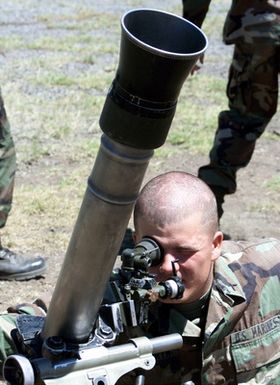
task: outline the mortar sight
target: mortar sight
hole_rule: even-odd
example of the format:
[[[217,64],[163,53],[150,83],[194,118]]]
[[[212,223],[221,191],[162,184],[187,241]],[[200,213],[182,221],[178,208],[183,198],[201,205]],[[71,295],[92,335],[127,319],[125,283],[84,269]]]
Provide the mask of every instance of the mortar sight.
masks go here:
[[[134,249],[125,249],[122,254],[121,258],[122,262],[122,268],[125,270],[132,270],[130,271],[137,270],[148,271],[149,267],[158,265],[162,259],[162,251],[160,247],[152,238],[148,237],[144,237],[135,247]]]

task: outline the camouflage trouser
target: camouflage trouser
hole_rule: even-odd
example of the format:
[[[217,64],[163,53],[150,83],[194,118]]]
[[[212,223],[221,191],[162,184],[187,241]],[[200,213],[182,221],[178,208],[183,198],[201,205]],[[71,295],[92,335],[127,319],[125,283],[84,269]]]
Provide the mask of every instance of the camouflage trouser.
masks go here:
[[[255,146],[256,140],[261,136],[270,120],[277,110],[278,84],[278,75],[280,71],[280,45],[276,46],[249,44],[235,45],[232,63],[229,72],[229,78],[227,88],[227,96],[229,100],[229,110],[221,112],[219,116],[218,128],[216,132],[213,146],[210,152],[210,164],[199,168],[198,176],[206,182],[216,195],[218,203],[222,203],[225,194],[233,194],[236,190],[236,174],[237,170],[247,165],[251,159]],[[219,206],[219,216],[223,215],[222,210]]]
[[[0,368],[2,372],[2,367],[3,363],[7,356],[8,356],[16,352],[16,347],[12,339],[11,334],[12,330],[16,328],[15,327],[16,315],[10,314],[4,314],[0,316]],[[1,375],[0,373],[0,377],[1,379]]]
[[[2,97],[0,92],[0,228],[5,226],[6,221],[11,208],[13,192],[15,174],[16,168],[16,157],[14,143],[11,134],[10,130],[10,126],[7,118]]]

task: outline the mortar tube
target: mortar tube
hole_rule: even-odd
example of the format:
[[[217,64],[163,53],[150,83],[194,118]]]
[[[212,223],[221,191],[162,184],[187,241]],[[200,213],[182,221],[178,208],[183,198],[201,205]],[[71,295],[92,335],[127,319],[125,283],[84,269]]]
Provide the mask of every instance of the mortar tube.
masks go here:
[[[80,211],[54,292],[44,327],[43,337],[59,336],[67,341],[78,342],[86,341],[93,327],[106,285],[115,262],[123,235],[128,224],[134,204],[150,159],[153,154],[153,150],[141,150],[125,146],[113,141],[104,134],[101,139],[101,146],[92,172],[88,180],[88,184]]]
[[[122,19],[122,34],[119,65],[116,76],[107,96],[100,119],[100,126],[103,132],[100,148],[91,174],[76,224],[66,254],[50,305],[42,333],[43,338],[58,336],[69,342],[81,343],[86,342],[93,328],[109,277],[114,265],[119,248],[127,226],[150,159],[155,148],[160,147],[165,141],[175,112],[178,96],[184,81],[197,59],[207,48],[207,39],[199,28],[182,18],[168,13],[149,9],[138,9],[128,12]]]

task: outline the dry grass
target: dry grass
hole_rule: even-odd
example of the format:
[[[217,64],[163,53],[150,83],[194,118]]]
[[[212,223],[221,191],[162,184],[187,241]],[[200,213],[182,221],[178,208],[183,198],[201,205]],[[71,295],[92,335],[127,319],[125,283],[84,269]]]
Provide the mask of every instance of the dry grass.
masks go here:
[[[17,302],[33,298],[42,292],[53,288],[78,212],[86,185],[86,181],[92,167],[99,145],[100,131],[98,122],[106,94],[117,69],[120,34],[119,19],[126,9],[145,6],[147,2],[128,0],[119,5],[110,0],[96,5],[85,2],[53,1],[50,6],[43,8],[43,2],[12,0],[0,20],[1,37],[0,74],[2,81],[1,85],[17,149],[18,165],[13,211],[2,234],[4,244],[16,250],[21,250],[26,253],[45,255],[48,259],[49,270],[44,280],[21,283],[0,282],[3,294],[0,308],[4,309],[10,301]],[[184,169],[195,173],[199,165],[206,161],[216,125],[217,114],[226,104],[225,96],[226,74],[231,52],[222,45],[220,37],[225,10],[228,5],[225,0],[216,1],[204,27],[210,41],[210,47],[206,57],[205,68],[200,75],[188,79],[182,90],[176,115],[166,145],[157,151],[148,171],[147,178],[166,169]],[[262,193],[257,200],[258,205],[250,204],[250,210],[259,213],[259,207],[266,207],[272,215],[279,215],[279,192],[273,183],[261,185]],[[181,14],[181,5],[176,1],[162,1],[154,0],[150,2],[150,8],[159,8]],[[279,136],[270,133],[269,143],[279,142]],[[273,169],[270,175],[266,173],[265,179],[274,178]],[[15,17],[14,9],[20,9],[19,16]],[[242,178],[246,181],[251,181],[245,174]]]

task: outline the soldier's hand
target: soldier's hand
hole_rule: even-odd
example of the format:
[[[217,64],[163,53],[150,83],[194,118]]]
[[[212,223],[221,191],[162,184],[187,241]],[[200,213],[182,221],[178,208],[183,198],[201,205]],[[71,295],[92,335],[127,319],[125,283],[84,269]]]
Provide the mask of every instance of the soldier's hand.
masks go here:
[[[193,67],[190,73],[192,74],[190,75],[193,75],[200,70],[204,62],[204,54],[202,54],[199,58],[198,60]]]
[[[47,311],[51,300],[51,292],[47,292],[41,295],[41,296],[31,303],[24,303],[13,305],[8,307],[7,310],[8,313],[21,314],[28,314],[40,316],[46,316]]]

